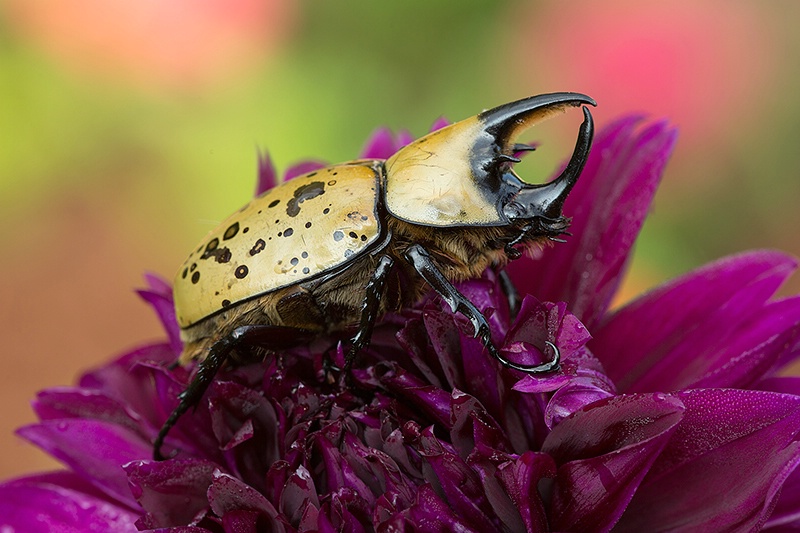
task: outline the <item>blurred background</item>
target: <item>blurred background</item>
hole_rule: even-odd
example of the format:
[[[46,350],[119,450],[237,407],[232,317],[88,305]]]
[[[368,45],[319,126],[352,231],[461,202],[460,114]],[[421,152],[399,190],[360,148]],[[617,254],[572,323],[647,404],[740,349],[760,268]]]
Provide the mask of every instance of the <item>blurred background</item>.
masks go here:
[[[638,247],[621,300],[712,259],[749,248],[774,247],[799,255],[800,141],[800,3],[795,1],[683,0],[644,3],[633,0],[528,1],[466,0],[459,2],[339,0],[0,0],[0,237],[4,250],[0,270],[0,478],[53,467],[56,463],[12,434],[15,427],[35,421],[29,403],[40,388],[73,383],[81,372],[139,344],[164,338],[154,314],[131,291],[143,286],[142,273],[149,270],[169,278],[201,236],[250,198],[255,184],[257,148],[268,149],[279,170],[307,156],[337,162],[354,158],[375,126],[384,125],[422,135],[438,116],[461,120],[488,107],[533,94],[564,90],[585,92],[601,103],[594,116],[600,125],[623,113],[642,112],[654,118],[667,117],[680,127],[680,139]],[[571,150],[580,113],[545,130],[546,142],[522,174],[543,180]],[[783,294],[800,292],[800,279],[793,280]]]

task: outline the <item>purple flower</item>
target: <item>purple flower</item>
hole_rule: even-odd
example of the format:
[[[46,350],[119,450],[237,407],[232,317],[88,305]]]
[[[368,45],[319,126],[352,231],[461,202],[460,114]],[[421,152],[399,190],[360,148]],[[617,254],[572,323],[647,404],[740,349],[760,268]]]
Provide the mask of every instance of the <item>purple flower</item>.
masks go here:
[[[175,457],[162,462],[151,461],[152,441],[191,377],[192,368],[169,368],[181,349],[169,285],[150,274],[140,295],[154,307],[166,327],[169,342],[142,347],[83,377],[78,386],[43,390],[33,405],[42,422],[19,429],[19,434],[62,461],[69,469],[0,484],[0,523],[20,531],[324,531],[752,531],[792,531],[800,528],[800,475],[793,472],[800,458],[800,378],[784,377],[780,372],[800,354],[800,298],[772,299],[777,288],[798,264],[779,252],[759,251],[723,259],[658,288],[616,312],[608,308],[676,137],[674,129],[630,116],[600,131],[587,166],[563,210],[574,217],[568,242],[510,264],[509,272],[525,298],[514,320],[494,272],[458,286],[489,318],[495,345],[519,362],[546,360],[536,347],[557,344],[563,361],[561,373],[532,377],[501,367],[472,336],[470,324],[434,296],[382,320],[353,370],[354,387],[329,384],[321,370],[326,351],[336,345],[334,360],[344,357],[340,338],[323,338],[258,362],[221,372],[196,410],[180,419],[164,445]],[[365,148],[365,157],[387,157],[411,138],[379,129]],[[274,186],[278,178],[267,156],[263,156],[257,193]],[[289,177],[321,165],[312,161],[289,171]]]

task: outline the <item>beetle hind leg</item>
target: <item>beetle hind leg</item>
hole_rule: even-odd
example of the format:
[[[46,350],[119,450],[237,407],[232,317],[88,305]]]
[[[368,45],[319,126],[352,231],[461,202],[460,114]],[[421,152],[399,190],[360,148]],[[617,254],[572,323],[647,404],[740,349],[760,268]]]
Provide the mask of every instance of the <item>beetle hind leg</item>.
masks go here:
[[[554,358],[545,363],[536,365],[524,365],[510,361],[501,355],[491,340],[488,322],[481,312],[445,278],[433,262],[429,254],[422,246],[416,244],[409,247],[404,254],[406,258],[420,275],[450,306],[453,312],[459,312],[469,319],[473,326],[475,338],[480,338],[489,353],[503,365],[516,370],[532,374],[549,372],[557,370],[560,364],[560,353],[556,346],[548,341],[547,345],[554,350]]]
[[[233,350],[241,344],[257,342],[271,348],[278,348],[296,344],[311,332],[301,329],[282,326],[268,325],[246,325],[237,328],[213,344],[209,350],[207,357],[200,362],[196,373],[190,384],[178,397],[179,402],[167,419],[160,430],[153,444],[153,459],[160,461],[165,459],[161,451],[165,439],[170,430],[189,409],[197,405],[212,382],[217,373],[227,360]]]

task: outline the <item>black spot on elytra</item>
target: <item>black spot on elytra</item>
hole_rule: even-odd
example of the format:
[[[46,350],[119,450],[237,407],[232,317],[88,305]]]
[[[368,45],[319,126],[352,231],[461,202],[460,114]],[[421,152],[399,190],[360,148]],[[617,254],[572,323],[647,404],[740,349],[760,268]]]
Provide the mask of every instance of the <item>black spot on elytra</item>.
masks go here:
[[[223,236],[223,240],[228,240],[232,238],[238,233],[239,229],[239,224],[240,223],[236,222],[227,228]]]
[[[230,261],[232,255],[230,249],[226,247],[217,248],[210,250],[206,250],[201,257],[201,259],[208,259],[212,257],[219,263],[226,263]]]
[[[327,214],[331,211],[330,210],[329,208],[325,208],[323,211],[323,214]]]
[[[221,303],[222,307],[225,308],[231,305],[231,304],[230,300],[226,299],[223,299]]]
[[[279,204],[281,200],[277,199],[275,200],[274,200],[269,204],[268,205],[269,208],[273,208]]]
[[[288,216],[295,217],[300,211],[300,204],[305,201],[321,195],[325,193],[324,183],[320,181],[316,181],[298,187],[294,192],[294,197],[287,202],[287,207],[286,212]],[[308,175],[311,176],[316,173]]]
[[[347,258],[351,257],[354,253],[354,251],[350,249],[346,249],[344,253],[344,257]]]
[[[362,215],[361,218],[362,221],[367,221],[369,217],[365,215]]]
[[[289,237],[293,235],[293,229],[291,228],[287,228],[284,232],[284,237]]]
[[[304,275],[305,274],[307,274],[311,271],[310,270],[308,267],[304,267],[302,271]]]
[[[191,281],[193,284],[197,284],[198,283],[200,278],[200,274],[199,271],[195,271],[192,276],[191,279]]]
[[[302,258],[304,259],[308,257],[308,252],[304,251],[303,251],[301,255]]]
[[[312,225],[312,223],[310,222],[306,222],[305,224],[305,228],[309,229]]]
[[[349,231],[349,236],[354,239],[357,239],[358,237],[357,233],[353,231],[351,231],[350,233]]]
[[[318,172],[316,171],[309,173],[305,176],[310,177],[312,177],[316,175],[317,175]]]
[[[333,232],[333,237],[335,241],[339,241],[343,239],[344,237],[343,231],[337,230]]]
[[[242,229],[243,234],[244,233],[247,233],[249,231],[249,227],[246,227]]]
[[[249,252],[250,255],[253,256],[260,252],[264,250],[266,246],[266,242],[262,239],[258,239],[255,243],[254,245]]]
[[[184,280],[187,276],[188,272],[188,268],[184,268],[183,272],[182,273],[182,277]]]
[[[290,262],[292,266],[296,266],[297,265],[299,261],[297,257],[293,257]]]
[[[234,273],[236,278],[241,279],[242,279],[247,276],[248,272],[249,271],[247,266],[245,265],[239,265],[241,266],[237,267]]]
[[[218,247],[219,243],[219,239],[215,238],[210,241],[209,242],[206,247],[206,253],[210,252],[214,250]]]
[[[190,272],[195,272],[193,271],[197,268],[197,264],[196,263],[192,263],[192,265],[190,267]]]
[[[363,233],[360,237],[361,241],[365,241],[364,242],[367,240],[367,236],[364,234]]]
[[[337,181],[335,180],[331,180],[326,183],[330,186],[332,186],[336,185]]]

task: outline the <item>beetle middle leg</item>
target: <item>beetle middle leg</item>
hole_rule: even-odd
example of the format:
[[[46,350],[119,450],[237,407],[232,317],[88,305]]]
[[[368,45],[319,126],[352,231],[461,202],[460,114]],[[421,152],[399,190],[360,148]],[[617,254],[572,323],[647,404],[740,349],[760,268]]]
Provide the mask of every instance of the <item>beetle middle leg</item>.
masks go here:
[[[383,295],[383,289],[394,262],[388,255],[384,255],[379,258],[378,263],[365,289],[365,296],[362,306],[358,330],[352,341],[352,345],[346,356],[343,371],[344,375],[347,376],[358,352],[369,343],[376,318],[380,310],[380,302]]]
[[[487,320],[479,310],[446,279],[433,262],[429,254],[422,246],[416,244],[409,247],[404,254],[406,258],[420,275],[450,306],[453,312],[459,312],[469,319],[473,326],[475,338],[480,338],[490,354],[505,366],[520,371],[528,373],[544,373],[558,370],[560,359],[560,354],[556,346],[552,345],[554,353],[553,359],[545,363],[536,365],[524,365],[510,361],[503,357],[492,343],[490,336],[490,331]]]
[[[210,347],[207,357],[200,362],[196,373],[190,384],[178,397],[179,403],[169,416],[156,437],[153,447],[153,458],[158,461],[166,459],[161,452],[161,448],[168,433],[186,411],[197,405],[232,351],[241,344],[258,342],[272,348],[296,344],[311,332],[301,329],[282,326],[268,325],[241,325],[227,335],[216,342]]]

